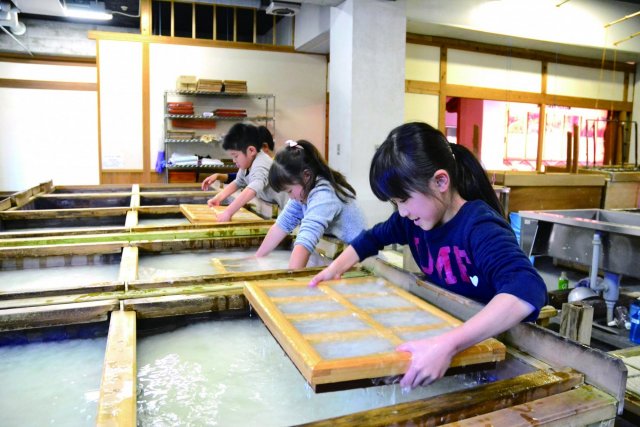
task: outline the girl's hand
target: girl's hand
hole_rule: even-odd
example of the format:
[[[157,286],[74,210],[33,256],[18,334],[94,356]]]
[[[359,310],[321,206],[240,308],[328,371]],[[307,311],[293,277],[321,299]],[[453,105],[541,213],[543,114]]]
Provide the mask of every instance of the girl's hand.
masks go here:
[[[207,201],[207,204],[209,207],[218,206],[220,205],[220,200],[218,200],[217,196],[215,196]]]
[[[232,214],[231,214],[226,211],[223,212],[217,215],[217,221],[220,222],[230,222],[232,217]]]
[[[336,280],[341,278],[341,274],[336,273],[332,270],[331,265],[324,269],[312,278],[308,285],[309,287],[313,287],[317,286],[319,282],[330,280]]]
[[[436,380],[441,378],[449,367],[452,359],[455,354],[454,346],[450,339],[447,339],[447,333],[436,337],[420,340],[405,342],[397,347],[395,351],[401,351],[410,352],[412,355],[410,367],[406,372],[400,382],[401,387],[412,389],[420,385],[427,385]]]

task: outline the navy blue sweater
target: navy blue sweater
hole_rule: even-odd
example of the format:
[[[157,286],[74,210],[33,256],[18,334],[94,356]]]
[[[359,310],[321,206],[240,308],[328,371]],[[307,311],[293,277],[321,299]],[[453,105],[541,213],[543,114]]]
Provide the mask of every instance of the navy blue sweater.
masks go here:
[[[362,232],[351,244],[361,260],[373,255],[386,246],[393,243],[409,245],[413,256],[428,281],[448,290],[485,304],[499,293],[511,294],[531,304],[535,309],[524,321],[536,320],[541,307],[547,302],[546,285],[518,244],[515,235],[506,221],[483,201],[467,201],[451,220],[428,231],[424,231],[407,218],[402,218],[397,211],[386,221]]]

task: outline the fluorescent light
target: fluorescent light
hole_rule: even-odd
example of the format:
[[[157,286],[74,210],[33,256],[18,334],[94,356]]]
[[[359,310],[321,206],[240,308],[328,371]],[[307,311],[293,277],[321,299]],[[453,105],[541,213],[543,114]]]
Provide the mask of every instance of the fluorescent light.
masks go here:
[[[74,18],[94,20],[111,20],[113,16],[111,13],[107,13],[103,10],[95,8],[86,8],[70,7],[67,5],[64,9],[65,16],[70,18]]]

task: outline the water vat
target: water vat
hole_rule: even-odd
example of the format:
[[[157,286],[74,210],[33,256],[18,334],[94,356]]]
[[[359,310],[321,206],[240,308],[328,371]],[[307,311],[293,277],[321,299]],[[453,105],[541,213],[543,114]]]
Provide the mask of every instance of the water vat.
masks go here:
[[[106,337],[87,339],[67,339],[59,341],[0,346],[0,379],[0,410],[3,427],[42,426],[46,425],[77,426],[95,426],[97,403],[99,398],[102,367],[105,351]]]
[[[71,232],[85,230],[102,229],[114,227],[124,227],[126,219],[126,210],[122,208],[122,212],[111,213],[107,212],[103,215],[98,216],[94,215],[80,215],[68,216],[56,215],[52,213],[51,217],[36,217],[27,213],[22,211],[0,212],[0,234],[7,233],[26,232],[26,233],[70,231]]]
[[[156,214],[143,214],[139,212],[137,226],[144,227],[155,227],[176,226],[189,225],[190,223],[187,218],[186,219],[182,213]]]
[[[138,376],[138,423],[142,425],[170,425],[174,426],[203,425],[283,426],[303,423],[434,396],[453,391],[472,388],[484,382],[509,378],[534,370],[530,366],[511,358],[501,362],[495,370],[446,377],[427,387],[421,387],[409,392],[403,392],[398,384],[379,385],[374,387],[315,394],[261,321],[254,317],[248,318],[196,322],[172,331],[146,335],[139,328],[137,354]]]
[[[198,251],[185,251],[170,253],[140,253],[138,261],[138,280],[154,280],[193,276],[220,274],[231,272],[242,272],[287,269],[291,253],[290,249],[276,249],[269,256],[262,258],[254,258],[258,246],[241,249],[221,249]],[[313,256],[310,260],[309,267],[327,264],[318,256]]]
[[[131,197],[130,193],[107,193],[99,195],[83,194],[65,197],[64,195],[42,195],[35,198],[18,209],[22,211],[29,210],[75,209],[86,208],[125,207],[130,206]]]
[[[99,253],[88,255],[55,255],[34,257],[0,258],[0,293],[16,292],[21,291],[27,292],[32,291],[84,287],[92,284],[117,281],[120,269],[121,253]]]
[[[201,191],[196,193],[159,193],[155,194],[143,193],[140,196],[140,205],[144,206],[177,205],[182,204],[206,204],[209,199],[215,194]]]

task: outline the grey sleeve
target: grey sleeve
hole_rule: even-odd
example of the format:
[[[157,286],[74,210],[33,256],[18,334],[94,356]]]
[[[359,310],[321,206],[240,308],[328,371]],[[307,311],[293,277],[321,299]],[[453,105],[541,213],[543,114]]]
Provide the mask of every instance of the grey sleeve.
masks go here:
[[[264,188],[268,186],[268,179],[270,164],[268,165],[262,163],[254,162],[248,176],[248,182],[247,187],[253,189],[256,193],[260,193]]]
[[[285,206],[282,212],[278,216],[276,223],[281,229],[290,234],[299,224],[303,216],[303,212],[301,203],[290,199]]]
[[[327,188],[318,189],[309,200],[307,205],[307,209],[301,222],[300,228],[294,244],[299,244],[304,246],[309,252],[313,252],[318,242],[329,226],[340,213],[343,207],[343,205],[333,191]]]
[[[237,174],[235,179],[233,182],[237,185],[239,189],[243,189],[247,186],[246,175],[246,170],[244,169],[240,169]]]

